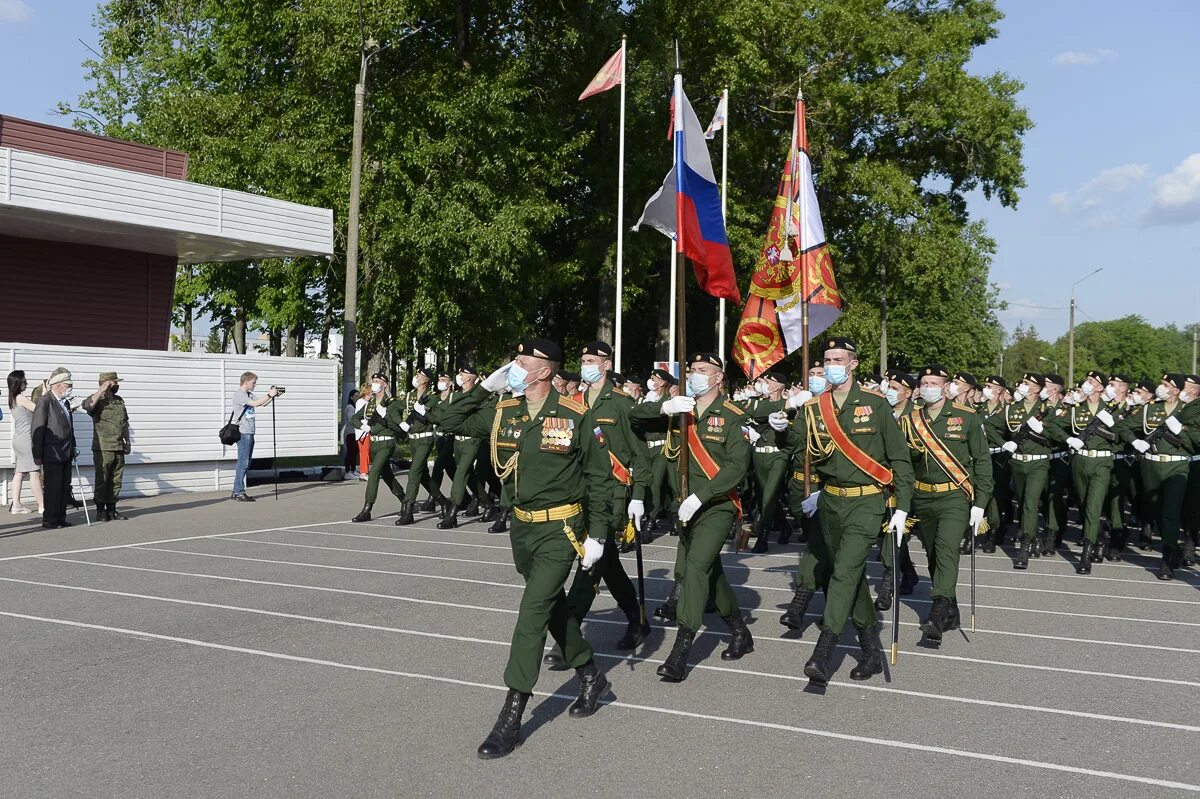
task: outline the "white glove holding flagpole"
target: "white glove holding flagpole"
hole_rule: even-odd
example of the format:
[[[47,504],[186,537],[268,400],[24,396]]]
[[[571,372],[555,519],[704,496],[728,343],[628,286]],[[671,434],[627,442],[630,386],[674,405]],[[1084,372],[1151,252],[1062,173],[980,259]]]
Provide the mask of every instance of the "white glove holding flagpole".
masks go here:
[[[675,415],[683,413],[690,413],[694,410],[695,404],[695,398],[686,396],[677,396],[663,402],[661,406],[661,413],[664,415]]]

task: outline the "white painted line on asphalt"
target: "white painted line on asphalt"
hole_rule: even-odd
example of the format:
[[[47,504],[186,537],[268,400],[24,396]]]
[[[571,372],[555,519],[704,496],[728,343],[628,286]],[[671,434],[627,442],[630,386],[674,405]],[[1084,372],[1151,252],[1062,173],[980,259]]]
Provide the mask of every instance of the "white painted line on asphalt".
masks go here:
[[[504,647],[510,646],[510,641],[417,630],[255,608],[170,597],[15,578],[0,577],[0,582],[4,582],[64,590],[259,615],[342,627]],[[833,681],[833,685],[851,689],[868,690],[906,696],[1022,711],[1061,715],[1100,721],[1134,724],[1196,733],[1200,733],[1200,726],[1113,715],[1044,707],[940,694],[853,682]],[[744,669],[706,665],[702,663],[692,666],[699,669],[739,675],[756,676],[808,683],[805,677]],[[620,661],[659,664],[664,660],[611,653],[595,652],[597,656]]]
[[[1199,785],[1128,774],[930,745],[842,733],[750,719],[722,716],[619,701],[606,701],[606,705],[679,717],[720,722],[873,745],[881,747],[946,755],[1007,764],[1200,793]],[[158,634],[144,631],[6,611],[0,611],[0,616],[43,623],[98,631],[148,640],[152,640],[312,665],[498,691],[507,691],[507,686],[469,681],[436,675],[372,667],[181,637]],[[576,696],[535,691],[539,695],[573,702]]]
[[[277,587],[378,598],[461,609],[516,615],[518,610],[432,600],[398,595],[219,575],[123,565],[55,557],[43,559],[48,562],[62,562],[106,568]],[[905,656],[922,657],[966,663],[1060,673],[1075,676],[1090,676],[1200,688],[1200,682],[1119,673],[1107,671],[1103,672],[951,655],[917,650],[905,650]],[[322,569],[361,571],[402,576],[424,577],[490,585],[518,589],[519,585],[393,571],[342,567],[300,562],[283,561],[147,547],[148,550],[218,559],[244,561]],[[813,642],[800,639],[757,634],[755,640],[811,647]],[[585,626],[593,624],[627,626],[624,621],[598,619],[593,616],[586,619]],[[728,634],[713,630],[700,630],[697,635],[728,639]],[[676,629],[671,625],[652,623],[653,627],[666,631]],[[839,649],[857,652],[856,646],[838,645]],[[766,620],[766,616],[751,617]]]

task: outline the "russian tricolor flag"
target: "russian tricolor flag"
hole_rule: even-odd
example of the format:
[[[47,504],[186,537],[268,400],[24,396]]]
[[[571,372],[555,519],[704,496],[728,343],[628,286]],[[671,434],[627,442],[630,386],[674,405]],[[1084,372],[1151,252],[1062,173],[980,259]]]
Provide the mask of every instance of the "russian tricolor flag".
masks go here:
[[[676,241],[677,251],[692,260],[696,276],[702,290],[712,296],[740,304],[741,300],[722,214],[720,194],[705,141],[703,128],[683,90],[681,75],[676,73],[673,98],[675,161],[676,165],[667,176],[662,187],[647,203],[635,230],[644,222]]]

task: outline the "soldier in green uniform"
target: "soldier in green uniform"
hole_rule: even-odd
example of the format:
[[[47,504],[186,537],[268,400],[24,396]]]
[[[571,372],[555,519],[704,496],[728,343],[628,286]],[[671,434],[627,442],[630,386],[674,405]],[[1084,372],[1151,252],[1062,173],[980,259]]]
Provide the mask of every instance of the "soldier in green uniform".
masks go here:
[[[1112,562],[1120,561],[1127,542],[1127,531],[1125,523],[1125,510],[1133,495],[1132,488],[1135,459],[1135,452],[1118,438],[1113,444],[1114,453],[1112,475],[1105,505],[1105,512],[1109,529],[1108,545],[1102,554],[1105,560]],[[1131,407],[1130,396],[1131,378],[1121,374],[1112,374],[1102,394],[1102,401],[1108,404],[1110,412],[1119,420],[1129,413]]]
[[[560,346],[540,338],[519,344],[516,359],[498,370],[462,398],[430,410],[432,419],[451,434],[485,438],[500,479],[512,490],[513,520],[510,541],[515,565],[525,582],[504,679],[509,689],[497,721],[477,752],[482,759],[509,755],[519,743],[521,717],[537,680],[547,632],[554,638],[568,665],[575,668],[580,684],[580,695],[568,711],[573,718],[593,714],[609,684],[594,662],[592,650],[571,613],[563,587],[578,556],[588,570],[604,555],[607,532],[613,529],[611,467],[604,435],[587,406],[552,389],[551,380],[563,358]],[[503,400],[493,407],[487,402],[489,393],[499,391],[505,384],[522,397]]]
[[[1011,470],[1020,519],[1019,549],[1014,561],[1014,569],[1027,569],[1029,557],[1040,557],[1040,548],[1037,544],[1040,508],[1048,484],[1051,443],[1045,435],[1045,425],[1042,419],[1047,412],[1039,396],[1046,382],[1042,375],[1035,373],[1025,373],[1013,393],[1014,401],[1005,408],[1005,442],[1001,448],[1011,455]]]
[[[757,509],[753,530],[757,540],[751,551],[756,554],[767,553],[769,533],[776,528],[780,501],[788,476],[788,468],[791,459],[787,451],[765,436],[770,429],[767,420],[770,414],[783,409],[786,400],[783,394],[788,384],[786,376],[779,371],[768,371],[758,378],[760,394],[747,403],[747,427],[752,447],[751,461],[752,465]],[[786,530],[780,534],[779,544],[786,544],[790,538],[790,532]]]
[[[458,435],[452,437],[452,458],[454,469],[450,503],[446,505],[443,517],[436,525],[439,529],[455,529],[458,525],[458,510],[466,500],[469,488],[472,498],[471,502],[477,509],[482,489],[476,462],[482,442],[481,438]],[[462,392],[449,391],[443,401],[448,404],[452,404],[471,391],[478,381],[478,373],[472,367],[462,367],[456,372],[455,381]],[[469,513],[465,515],[479,515]]]
[[[1053,555],[1056,548],[1062,546],[1062,538],[1067,525],[1067,495],[1071,486],[1071,476],[1066,446],[1049,439],[1051,452],[1045,499],[1046,533],[1042,540],[1041,555],[1046,556]],[[1064,403],[1065,380],[1062,376],[1048,373],[1045,377],[1045,386],[1042,396],[1046,422],[1060,422],[1070,407]]]
[[[1156,391],[1156,400],[1137,409],[1119,425],[1119,436],[1139,453],[1142,459],[1141,467],[1147,507],[1155,509],[1163,548],[1162,560],[1155,576],[1162,580],[1173,580],[1174,570],[1182,567],[1182,559],[1179,538],[1191,456],[1196,446],[1196,413],[1178,399],[1186,381],[1184,374],[1169,373],[1164,375]]]
[[[422,485],[428,493],[427,501],[421,506],[421,511],[430,512],[447,504],[440,485],[432,480],[430,469],[430,457],[436,454],[438,431],[436,426],[430,419],[429,414],[442,400],[433,390],[436,371],[430,367],[423,367],[417,371],[412,380],[413,389],[411,411],[399,426],[411,444],[411,464],[404,496],[404,507],[395,525],[407,525],[415,523],[414,512],[417,508],[416,498]]]
[[[131,451],[128,415],[124,401],[118,394],[120,380],[116,372],[104,372],[99,375],[99,387],[97,391],[82,401],[82,408],[92,418],[94,427],[92,449],[95,472],[94,499],[99,521],[123,520],[127,518],[117,510],[116,504],[121,490],[126,455]]]
[[[976,534],[983,522],[992,487],[991,463],[981,419],[969,405],[948,401],[949,374],[941,365],[931,364],[920,371],[920,396],[923,403],[901,419],[901,426],[909,445],[915,479],[912,510],[920,522],[931,574],[931,611],[919,628],[930,641],[941,641],[944,632],[958,628],[956,592],[959,571],[960,547],[965,532]]]
[[[1047,426],[1047,435],[1053,442],[1066,444],[1072,453],[1069,467],[1083,522],[1082,552],[1076,570],[1080,574],[1090,574],[1092,563],[1100,561],[1106,545],[1101,539],[1103,513],[1112,480],[1113,454],[1118,445],[1115,429],[1119,416],[1103,398],[1108,379],[1102,372],[1091,370],[1081,385],[1083,401],[1070,407],[1062,416],[1056,417]]]
[[[816,685],[825,685],[832,674],[832,653],[846,621],[852,616],[864,658],[851,672],[852,679],[863,680],[883,671],[883,659],[875,611],[865,577],[865,564],[888,510],[888,491],[892,489],[895,506],[887,530],[898,541],[904,531],[913,488],[913,474],[906,442],[884,396],[859,389],[852,376],[858,364],[856,347],[848,338],[832,337],[824,341],[824,375],[832,390],[807,403],[791,425],[791,433],[799,438],[797,445],[807,447],[822,484],[817,505],[823,534],[832,567],[820,637],[810,659],[805,663],[804,674]]]
[[[646,511],[654,531],[660,533],[666,531],[673,535],[676,531],[672,518],[675,511],[675,499],[678,493],[678,469],[674,467],[678,444],[678,425],[670,417],[658,416],[652,419],[640,421],[634,428],[634,432],[645,444],[649,458],[650,480],[648,488],[649,506]],[[657,367],[651,373],[647,381],[648,393],[643,402],[659,402],[674,396],[678,390],[678,381],[672,373]]]
[[[677,560],[680,590],[677,608],[678,631],[672,650],[656,673],[670,682],[680,682],[687,676],[688,656],[710,595],[714,598],[716,609],[731,631],[730,645],[721,654],[723,660],[736,660],[753,651],[753,640],[722,567],[720,553],[729,530],[741,508],[736,488],[742,481],[749,463],[749,443],[743,431],[745,412],[723,397],[724,366],[720,357],[712,353],[695,353],[688,358],[687,396],[637,405],[630,413],[632,419],[651,419],[660,414],[693,413],[688,438],[688,494],[681,502],[677,513],[681,525],[678,545],[682,552],[682,561]]]
[[[898,421],[910,411],[916,403],[913,394],[917,387],[917,379],[912,375],[896,370],[891,370],[885,397],[892,408],[892,415]],[[895,553],[884,535],[879,537],[878,542],[880,549],[880,560],[884,567],[874,604],[877,610],[885,611],[891,608],[895,586],[893,578],[894,561]],[[908,596],[912,594],[919,583],[919,576],[912,561],[909,546],[912,535],[906,531],[898,548],[900,564],[901,576],[899,586],[900,596]],[[887,393],[892,391],[895,386],[897,404],[893,404]]]
[[[1193,454],[1189,468],[1189,474],[1184,506],[1184,528],[1180,546],[1182,563],[1185,567],[1195,565],[1197,558],[1195,547],[1200,538],[1200,455]],[[1200,405],[1195,404],[1200,392],[1200,375],[1186,375],[1185,386],[1179,397],[1187,406],[1193,420],[1200,411]]]
[[[993,492],[987,507],[989,529],[979,542],[984,553],[994,553],[998,545],[1003,545],[1005,538],[1004,524],[1009,523],[1012,505],[1010,455],[1002,448],[1006,440],[1006,404],[1004,397],[1007,392],[1007,384],[1002,376],[992,375],[985,378],[985,384],[982,389],[982,401],[976,410],[981,416],[992,462]]]
[[[370,435],[370,463],[363,507],[351,522],[366,522],[372,520],[371,512],[378,494],[378,484],[381,478],[399,501],[403,502],[403,491],[392,470],[391,462],[396,450],[396,436],[401,433],[399,426],[403,403],[392,399],[388,392],[388,377],[382,373],[373,373],[370,382],[370,393],[352,417],[353,423],[358,429],[360,435]]]

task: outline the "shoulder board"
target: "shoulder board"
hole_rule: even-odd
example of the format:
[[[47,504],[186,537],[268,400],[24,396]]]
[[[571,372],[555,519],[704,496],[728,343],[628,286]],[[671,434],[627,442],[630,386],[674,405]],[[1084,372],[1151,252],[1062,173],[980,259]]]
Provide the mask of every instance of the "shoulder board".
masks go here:
[[[739,416],[745,415],[746,411],[729,401],[724,401],[724,407]]]
[[[818,397],[814,397],[805,402],[803,406],[816,406],[819,401]]]
[[[974,407],[956,402],[952,402],[952,407],[973,414],[978,412]]]
[[[619,387],[613,386],[612,389],[612,393],[617,396],[628,397],[629,395]]]
[[[499,408],[507,408],[516,406],[520,404],[520,398],[509,398],[511,399],[506,399],[499,402],[496,407]]]
[[[584,404],[566,396],[559,396],[559,405],[580,414],[585,414],[587,411],[587,406]]]
[[[864,388],[861,388],[862,393],[883,399],[886,399],[885,396],[877,391]]]

